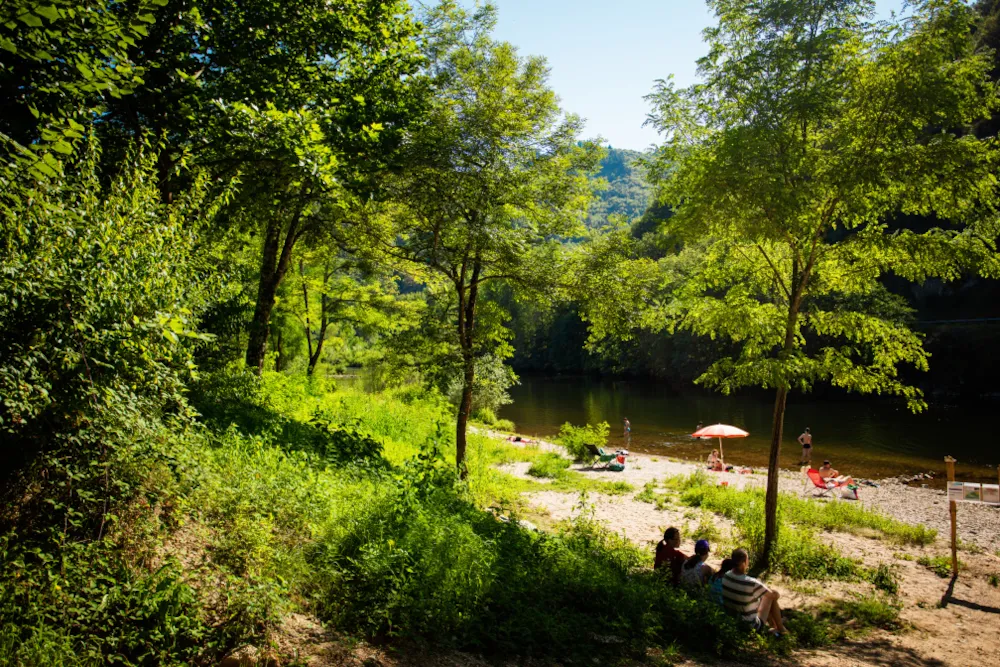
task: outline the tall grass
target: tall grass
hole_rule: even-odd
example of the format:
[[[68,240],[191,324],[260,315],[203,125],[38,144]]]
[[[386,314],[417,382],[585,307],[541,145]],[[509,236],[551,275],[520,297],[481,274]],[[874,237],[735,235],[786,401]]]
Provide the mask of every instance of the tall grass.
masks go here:
[[[683,503],[721,514],[734,522],[737,539],[754,554],[763,554],[765,517],[763,490],[736,490],[709,484],[704,474],[699,471],[688,478],[670,480],[673,487],[682,489],[681,499]],[[864,571],[857,562],[842,556],[832,547],[818,541],[811,530],[790,526],[779,504],[779,525],[778,536],[770,557],[770,565],[773,570],[794,578],[807,579],[825,579],[829,578],[852,579],[861,577]]]

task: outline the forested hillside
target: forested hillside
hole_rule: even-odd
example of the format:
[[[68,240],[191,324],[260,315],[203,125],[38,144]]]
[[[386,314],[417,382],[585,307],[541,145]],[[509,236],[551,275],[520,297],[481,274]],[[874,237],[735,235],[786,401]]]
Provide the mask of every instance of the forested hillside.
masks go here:
[[[591,204],[586,224],[589,229],[601,229],[607,225],[610,216],[621,216],[623,221],[627,223],[641,216],[649,206],[653,188],[646,181],[642,168],[636,163],[643,153],[636,151],[607,147],[607,152],[601,163],[597,176],[607,182],[607,188],[598,190],[595,199]]]
[[[977,48],[985,24],[960,0],[919,1],[905,23],[876,22],[869,2],[842,0],[806,7],[775,0],[710,0],[718,28],[706,33],[714,57],[700,62],[702,84],[683,89],[661,80],[648,98],[662,143],[637,166],[637,152],[603,148],[583,135],[583,119],[560,106],[545,59],[494,37],[497,9],[490,4],[353,0],[6,0],[0,8],[0,665],[114,665],[303,664],[309,643],[352,653],[361,640],[397,655],[426,650],[430,665],[457,651],[500,663],[666,664],[685,654],[760,660],[842,639],[821,610],[800,615],[797,633],[772,637],[754,632],[704,596],[667,585],[647,549],[595,520],[591,498],[639,493],[629,482],[582,474],[588,448],[607,438],[608,425],[566,425],[559,447],[526,446],[496,414],[517,378],[511,363],[542,370],[651,373],[726,393],[752,387],[775,394],[774,443],[766,491],[737,497],[755,510],[738,516],[701,477],[671,482],[692,507],[717,501],[733,542],[749,547],[756,565],[793,580],[837,578],[898,589],[891,576],[860,565],[778,515],[777,464],[786,394],[821,387],[891,398],[915,411],[925,406],[919,379],[936,361],[918,320],[934,300],[992,288],[1000,274],[996,208],[999,149],[981,128],[1000,111],[992,54]],[[577,510],[567,521],[525,522],[526,491],[573,493]],[[921,546],[935,535],[860,510],[833,518],[890,530]],[[784,501],[805,525],[812,510]],[[710,516],[698,530],[716,539]]]

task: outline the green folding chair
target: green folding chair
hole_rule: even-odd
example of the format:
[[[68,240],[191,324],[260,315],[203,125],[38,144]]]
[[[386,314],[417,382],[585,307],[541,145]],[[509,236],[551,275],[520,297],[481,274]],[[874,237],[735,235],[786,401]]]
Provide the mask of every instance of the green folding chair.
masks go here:
[[[608,467],[608,464],[616,459],[616,454],[611,452],[607,452],[602,448],[589,444],[586,446],[588,453],[592,456],[592,460],[590,466],[593,469],[597,463],[603,463],[604,467]]]

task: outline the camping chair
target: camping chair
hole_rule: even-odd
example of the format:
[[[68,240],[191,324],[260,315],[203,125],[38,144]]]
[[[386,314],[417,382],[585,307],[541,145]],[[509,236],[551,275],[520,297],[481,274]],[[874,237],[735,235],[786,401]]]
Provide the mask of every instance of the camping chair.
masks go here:
[[[851,483],[850,479],[839,482],[829,479],[823,479],[820,475],[818,470],[810,468],[805,471],[807,480],[806,483],[806,491],[810,490],[809,481],[812,485],[813,497],[827,497],[837,499],[837,494],[830,494],[834,491]]]
[[[609,463],[615,460],[617,454],[607,452],[601,448],[591,444],[587,444],[586,446],[588,453],[592,456],[592,460],[590,466],[593,469],[595,465],[599,462],[604,464],[604,467],[607,467]]]

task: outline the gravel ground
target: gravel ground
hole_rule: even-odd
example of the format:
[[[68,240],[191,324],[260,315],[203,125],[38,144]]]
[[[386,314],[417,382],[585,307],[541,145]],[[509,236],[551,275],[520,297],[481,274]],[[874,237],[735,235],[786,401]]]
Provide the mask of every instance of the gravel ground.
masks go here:
[[[940,540],[946,540],[950,530],[948,504],[944,491],[910,486],[891,478],[877,481],[878,487],[862,486],[859,492],[860,501],[864,506],[879,510],[892,517],[910,524],[923,524],[938,531]],[[576,463],[570,468],[587,476],[599,479],[622,479],[640,490],[648,481],[658,481],[670,476],[689,474],[704,467],[698,464],[662,457],[634,454],[629,456],[626,470],[620,473],[591,469]],[[973,503],[958,503],[958,536],[963,544],[973,544],[992,553],[1000,552],[1000,507]],[[736,488],[766,485],[766,470],[755,469],[753,474],[709,473]],[[781,471],[779,484],[782,491],[803,495],[810,493],[804,478],[799,472]],[[562,454],[566,451],[560,445],[537,440],[535,446]],[[486,432],[494,437],[506,439],[504,434]],[[523,471],[512,468],[512,472],[524,474],[528,466]]]

